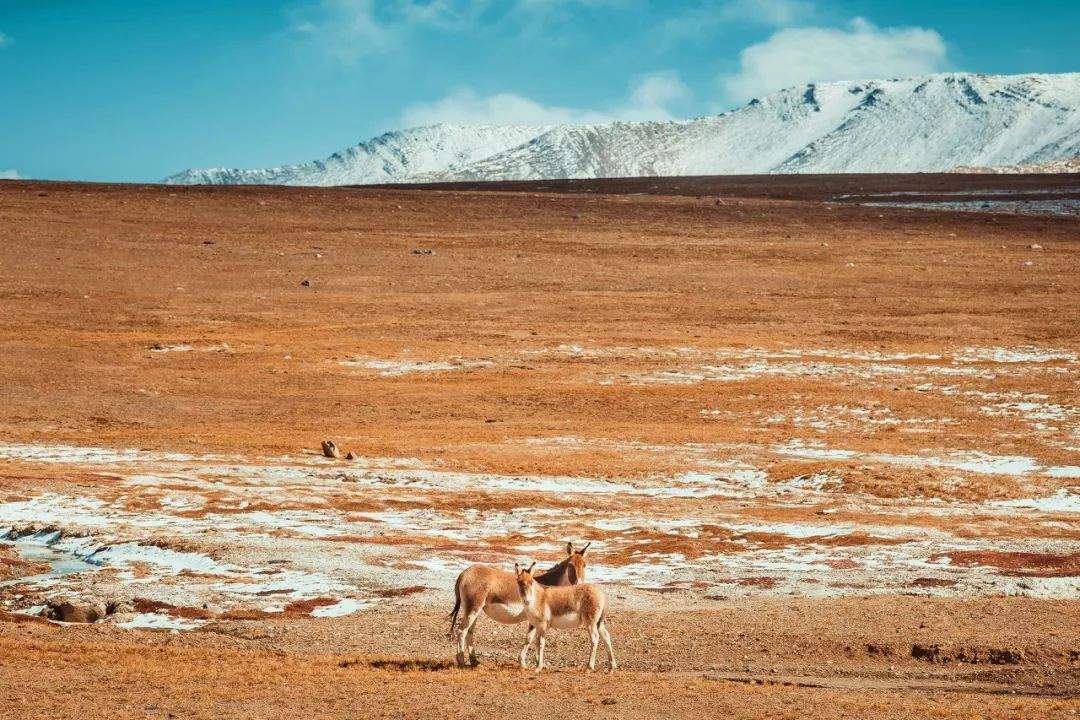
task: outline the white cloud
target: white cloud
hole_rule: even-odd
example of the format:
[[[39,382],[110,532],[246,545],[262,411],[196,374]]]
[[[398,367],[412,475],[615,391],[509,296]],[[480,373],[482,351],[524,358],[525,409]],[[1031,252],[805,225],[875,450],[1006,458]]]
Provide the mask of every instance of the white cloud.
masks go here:
[[[685,101],[690,97],[689,89],[674,71],[661,71],[645,76],[631,89],[629,101],[612,112],[618,119],[629,120],[671,120],[672,116],[669,106]]]
[[[306,37],[325,51],[343,61],[352,62],[363,56],[388,52],[401,46],[410,31],[420,27],[431,27],[447,31],[458,30],[472,25],[489,5],[490,0],[395,0],[389,2],[374,0],[318,0],[297,15],[291,29],[298,34]]]
[[[436,101],[412,105],[403,111],[400,121],[401,128],[442,123],[472,125],[541,125],[602,123],[617,120],[671,120],[670,104],[686,101],[690,91],[673,71],[662,71],[645,76],[632,86],[625,101],[607,110],[595,110],[544,104],[515,93],[503,93],[481,96],[468,88],[458,90]]]
[[[433,102],[416,104],[405,109],[401,117],[402,127],[410,127],[443,123],[471,125],[545,125],[569,123],[576,124],[606,121],[611,118],[598,113],[566,107],[544,105],[528,98],[514,93],[501,93],[480,97],[472,89],[464,88]]]
[[[814,3],[809,0],[706,0],[699,5],[664,22],[661,27],[661,36],[668,40],[704,37],[721,25],[736,22],[757,24],[776,27],[788,26],[812,17],[815,10]]]
[[[6,170],[0,170],[0,180],[15,180],[22,179],[18,172],[14,169],[10,169]]]
[[[730,100],[739,101],[786,87],[820,81],[876,78],[926,74],[943,70],[947,65],[947,47],[942,37],[935,31],[918,27],[900,28],[879,28],[862,18],[856,18],[845,28],[827,28],[811,27],[780,30],[763,42],[748,47],[740,53],[740,66],[738,72],[720,79]]]

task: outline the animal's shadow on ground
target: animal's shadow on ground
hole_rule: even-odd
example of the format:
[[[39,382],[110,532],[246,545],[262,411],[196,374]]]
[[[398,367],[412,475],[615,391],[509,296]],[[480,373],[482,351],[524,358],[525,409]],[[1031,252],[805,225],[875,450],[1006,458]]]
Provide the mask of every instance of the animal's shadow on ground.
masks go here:
[[[440,671],[456,669],[456,664],[450,660],[418,658],[402,659],[384,659],[369,660],[343,660],[338,663],[339,667],[346,668],[357,666],[375,669],[394,670],[402,672],[423,671]]]

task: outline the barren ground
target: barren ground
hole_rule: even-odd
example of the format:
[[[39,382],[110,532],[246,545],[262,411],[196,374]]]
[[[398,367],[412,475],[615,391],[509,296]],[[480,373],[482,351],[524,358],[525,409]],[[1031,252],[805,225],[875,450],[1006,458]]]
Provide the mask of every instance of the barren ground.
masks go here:
[[[186,188],[0,182],[0,538],[0,717],[503,716],[533,708],[601,717],[707,716],[1066,717],[1080,711],[1080,333],[1080,225],[1072,218],[866,207],[847,195],[903,192],[920,199],[1008,198],[1019,191],[1072,199],[1078,177],[783,178],[772,191],[755,179],[616,182],[471,190]],[[554,672],[536,679],[511,665],[524,630],[481,621],[481,669],[451,670],[445,620],[455,575],[471,562],[556,561],[565,540],[592,541],[589,576],[613,595],[612,631],[623,669],[614,675],[582,676],[583,638],[564,633],[548,651]],[[109,617],[92,625],[56,625],[38,615],[58,599],[111,604]],[[320,440],[332,439],[356,460],[319,458]]]

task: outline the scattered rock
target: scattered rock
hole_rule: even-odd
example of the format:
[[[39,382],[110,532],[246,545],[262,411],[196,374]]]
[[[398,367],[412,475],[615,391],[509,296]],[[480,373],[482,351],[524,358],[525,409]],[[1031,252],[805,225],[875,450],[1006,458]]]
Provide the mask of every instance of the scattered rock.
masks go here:
[[[345,459],[350,460],[356,460],[359,458],[358,457],[354,451],[350,450],[345,456]]]
[[[340,459],[341,455],[339,450],[334,442],[330,440],[324,440],[321,444],[321,449],[324,456],[328,458],[336,459]]]
[[[301,286],[306,287],[311,287],[311,281],[307,279],[303,279],[300,283]]]
[[[1041,250],[1044,248],[1039,244],[1032,244],[1027,247],[1032,250]]]
[[[412,250],[412,254],[417,255],[435,255],[435,250],[428,248],[415,248]]]

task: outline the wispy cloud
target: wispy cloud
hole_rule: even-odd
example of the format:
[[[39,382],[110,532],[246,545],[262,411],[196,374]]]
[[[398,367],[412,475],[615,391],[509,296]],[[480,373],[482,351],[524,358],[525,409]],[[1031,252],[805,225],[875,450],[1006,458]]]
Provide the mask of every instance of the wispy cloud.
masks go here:
[[[0,49],[6,48],[12,44],[10,36],[6,35],[4,32],[0,31]]]
[[[293,25],[292,29],[329,54],[345,62],[352,62],[365,55],[384,52],[395,46],[399,40],[398,29],[387,20],[377,16],[374,0],[321,0],[318,4],[310,8]]]
[[[618,7],[636,0],[316,0],[294,12],[291,30],[329,54],[347,63],[352,63],[363,57],[400,50],[417,31],[464,32],[477,29],[484,25],[495,26],[537,29],[552,21],[569,19],[575,11],[591,7]]]
[[[415,104],[405,109],[401,116],[401,127],[410,127],[443,123],[467,125],[534,125],[579,124],[608,121],[609,117],[601,113],[575,108],[543,104],[521,95],[513,93],[500,93],[482,96],[469,88],[462,88],[432,102]]]
[[[670,107],[677,106],[690,98],[691,92],[675,71],[667,70],[646,75],[633,85],[627,102],[613,110],[612,114],[618,119],[627,120],[669,120],[674,118]]]
[[[667,40],[704,38],[721,26],[731,23],[745,23],[777,27],[783,27],[806,21],[815,15],[815,5],[809,0],[706,0],[701,3],[669,18],[660,26],[660,35]]]
[[[948,66],[946,42],[935,30],[917,27],[879,28],[863,18],[855,18],[844,28],[805,27],[780,30],[763,42],[745,48],[740,54],[738,72],[721,78],[721,83],[730,100],[743,101],[756,95],[810,82],[918,75],[941,71]]]
[[[671,106],[689,98],[689,90],[673,71],[663,71],[644,76],[632,85],[625,100],[607,109],[597,110],[545,104],[515,93],[501,93],[482,96],[467,88],[460,89],[444,97],[429,103],[421,103],[409,107],[402,113],[400,121],[402,128],[443,123],[471,125],[542,125],[602,123],[617,120],[667,120],[672,118]]]

